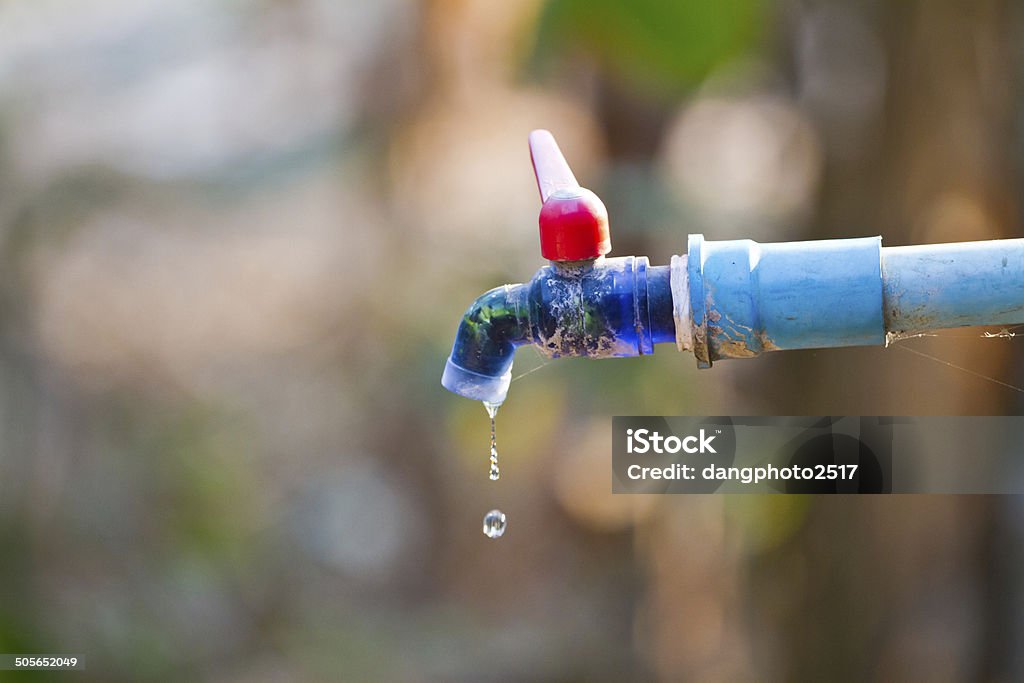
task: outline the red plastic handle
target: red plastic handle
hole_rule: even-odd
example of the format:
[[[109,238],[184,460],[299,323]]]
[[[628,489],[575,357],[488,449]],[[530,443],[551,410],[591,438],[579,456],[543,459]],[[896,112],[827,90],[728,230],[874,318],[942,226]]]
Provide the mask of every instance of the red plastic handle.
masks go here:
[[[558,262],[589,260],[600,257],[611,250],[607,211],[600,199],[591,191],[580,187],[552,134],[545,130],[534,130],[529,137],[531,156],[542,204],[539,220],[541,251],[543,258]]]

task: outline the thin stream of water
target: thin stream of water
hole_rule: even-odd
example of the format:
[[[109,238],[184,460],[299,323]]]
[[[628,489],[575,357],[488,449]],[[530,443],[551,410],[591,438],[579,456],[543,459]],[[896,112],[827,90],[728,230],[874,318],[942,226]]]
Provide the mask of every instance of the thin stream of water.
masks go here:
[[[500,404],[496,404],[484,402],[484,406],[490,418],[490,465],[489,478],[493,481],[500,479],[500,468],[498,462],[498,453],[496,443],[496,430],[495,419]]]

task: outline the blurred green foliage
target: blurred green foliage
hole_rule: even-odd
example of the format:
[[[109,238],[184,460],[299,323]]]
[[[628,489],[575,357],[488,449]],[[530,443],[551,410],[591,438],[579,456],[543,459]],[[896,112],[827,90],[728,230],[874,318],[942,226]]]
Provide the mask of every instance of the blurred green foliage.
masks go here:
[[[533,65],[543,70],[557,56],[572,53],[573,48],[581,49],[597,59],[603,67],[632,87],[671,97],[680,95],[697,84],[715,69],[750,52],[756,46],[761,35],[766,9],[760,0],[636,0],[626,3],[615,0],[551,0],[545,7],[537,26]]]

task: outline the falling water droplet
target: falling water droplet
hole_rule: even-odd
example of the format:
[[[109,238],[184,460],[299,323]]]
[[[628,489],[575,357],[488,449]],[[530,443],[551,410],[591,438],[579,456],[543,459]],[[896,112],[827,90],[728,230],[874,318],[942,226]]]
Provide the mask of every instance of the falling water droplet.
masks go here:
[[[492,481],[500,479],[500,469],[498,463],[498,454],[496,444],[495,419],[500,403],[492,403],[484,401],[483,404],[490,418],[490,466],[489,477]]]
[[[505,514],[499,510],[495,509],[488,512],[485,516],[483,522],[483,533],[488,537],[493,539],[502,536],[506,529],[507,523]]]

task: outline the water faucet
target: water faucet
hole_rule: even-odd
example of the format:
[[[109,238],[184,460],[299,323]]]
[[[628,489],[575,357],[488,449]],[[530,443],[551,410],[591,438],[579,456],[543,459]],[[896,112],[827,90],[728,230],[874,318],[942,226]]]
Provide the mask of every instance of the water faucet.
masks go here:
[[[706,241],[700,234],[689,235],[687,254],[673,256],[669,266],[651,266],[647,257],[606,258],[611,249],[607,210],[594,192],[581,188],[549,131],[532,131],[528,143],[542,203],[539,226],[542,256],[550,261],[527,283],[496,287],[477,299],[463,315],[441,382],[446,389],[471,399],[500,404],[507,394],[516,347],[529,343],[550,359],[566,356],[597,358],[638,356],[653,353],[654,344],[674,342],[680,351],[691,352],[702,369],[721,359],[754,357],[766,351],[885,344],[894,334],[977,325],[1024,324],[1024,239],[1015,239],[884,248],[879,237],[760,244],[751,240]]]

